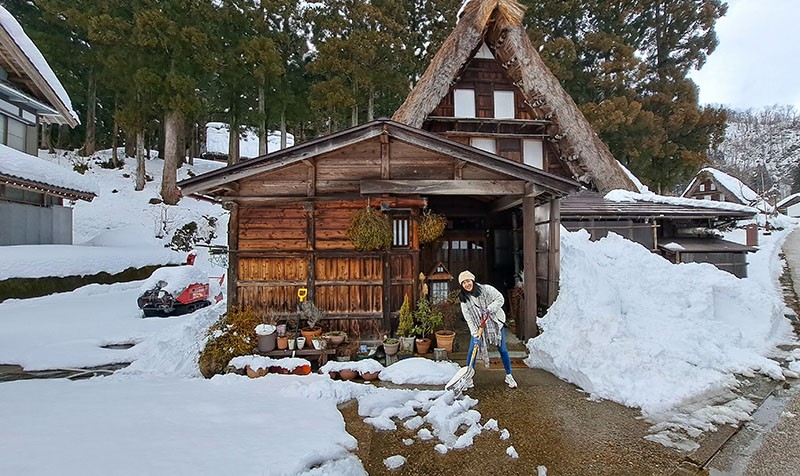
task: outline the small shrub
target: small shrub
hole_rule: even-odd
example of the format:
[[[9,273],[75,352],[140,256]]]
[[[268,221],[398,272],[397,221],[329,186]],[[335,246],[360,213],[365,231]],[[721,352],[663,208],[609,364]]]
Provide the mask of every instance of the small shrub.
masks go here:
[[[203,243],[210,245],[212,241],[216,236],[216,229],[217,217],[202,216],[206,223],[201,222],[200,226],[194,221],[185,224],[179,229],[175,231],[168,247],[177,251],[190,251],[195,247],[197,243]]]
[[[72,160],[73,166],[73,170],[78,173],[82,175],[88,171],[90,167],[88,160],[84,158],[77,157]]]
[[[258,315],[249,307],[243,308],[233,308],[225,314],[214,324],[208,329],[208,338],[204,348],[201,352],[198,361],[200,371],[204,377],[209,378],[216,374],[223,374],[231,359],[238,356],[251,354],[257,343],[257,336],[254,329],[260,322]]]
[[[399,323],[397,331],[397,335],[405,337],[409,337],[413,335],[414,329],[413,315],[410,307],[409,296],[406,294],[402,305],[399,312]]]

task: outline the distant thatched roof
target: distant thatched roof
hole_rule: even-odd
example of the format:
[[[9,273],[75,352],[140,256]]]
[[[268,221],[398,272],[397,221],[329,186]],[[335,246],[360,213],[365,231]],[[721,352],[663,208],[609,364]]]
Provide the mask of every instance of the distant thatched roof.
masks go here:
[[[601,192],[617,189],[639,191],[606,146],[595,133],[573,100],[546,66],[532,44],[522,24],[524,7],[515,0],[472,0],[464,6],[458,24],[446,40],[417,84],[392,119],[416,127],[421,127],[427,117],[438,105],[447,94],[465,66],[485,42],[525,99],[526,104],[552,122],[548,132],[563,162],[576,179],[586,183],[592,183]]]

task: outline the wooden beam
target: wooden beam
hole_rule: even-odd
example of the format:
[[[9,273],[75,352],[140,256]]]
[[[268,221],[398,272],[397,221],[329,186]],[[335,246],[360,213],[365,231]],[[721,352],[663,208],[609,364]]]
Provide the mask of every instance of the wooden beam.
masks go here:
[[[518,206],[522,204],[523,199],[519,196],[505,196],[491,203],[489,207],[489,213],[493,214],[501,212]]]
[[[522,339],[532,338],[538,336],[537,315],[537,281],[536,258],[537,241],[535,211],[536,205],[534,197],[524,197],[523,202],[523,260],[524,302],[522,332]]]
[[[238,204],[230,203],[230,209],[228,229],[228,271],[227,276],[228,282],[227,291],[227,300],[228,310],[233,308],[239,306],[238,297],[239,276],[238,271],[239,259],[237,251],[239,247],[239,209]]]
[[[525,182],[518,180],[361,180],[361,194],[408,194],[441,195],[521,195],[525,192]]]
[[[385,133],[380,136],[381,140],[381,179],[390,179],[390,146],[388,134],[384,132]]]

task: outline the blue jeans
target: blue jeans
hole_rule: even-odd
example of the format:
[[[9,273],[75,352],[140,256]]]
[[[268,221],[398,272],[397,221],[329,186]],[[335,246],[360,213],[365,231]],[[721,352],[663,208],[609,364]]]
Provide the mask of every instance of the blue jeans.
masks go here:
[[[510,357],[507,349],[505,335],[505,329],[501,329],[501,339],[500,343],[497,347],[500,354],[501,358],[506,374],[511,374],[511,366]],[[479,341],[474,335],[471,339],[469,348],[468,353],[468,358],[471,358],[474,347],[478,344]],[[471,366],[475,368],[477,358],[471,362]]]

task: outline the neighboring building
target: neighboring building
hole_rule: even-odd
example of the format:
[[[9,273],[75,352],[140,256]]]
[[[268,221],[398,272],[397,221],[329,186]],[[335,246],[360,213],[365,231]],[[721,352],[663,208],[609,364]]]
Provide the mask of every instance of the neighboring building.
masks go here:
[[[73,110],[68,95],[39,51],[24,32],[19,24],[4,8],[0,6],[0,245],[33,244],[72,244],[72,210],[65,201],[80,199],[90,201],[97,194],[94,184],[73,172],[38,158],[38,127],[40,123],[74,126],[78,124],[77,116]]]
[[[692,199],[616,191],[606,197],[596,192],[582,191],[561,200],[561,223],[568,230],[586,229],[593,239],[600,239],[612,232],[636,242],[674,262],[703,262],[710,263],[741,278],[747,276],[746,254],[757,248],[723,240],[717,229],[731,225],[740,220],[752,219],[757,211],[749,207],[728,203],[710,203]]]
[[[702,200],[726,202],[754,207],[765,213],[770,213],[774,212],[774,207],[753,190],[738,179],[715,168],[707,167],[700,170],[695,176],[682,194],[683,197]]]
[[[778,212],[791,217],[800,217],[800,193],[796,193],[786,197],[780,201],[776,204],[776,208]]]

